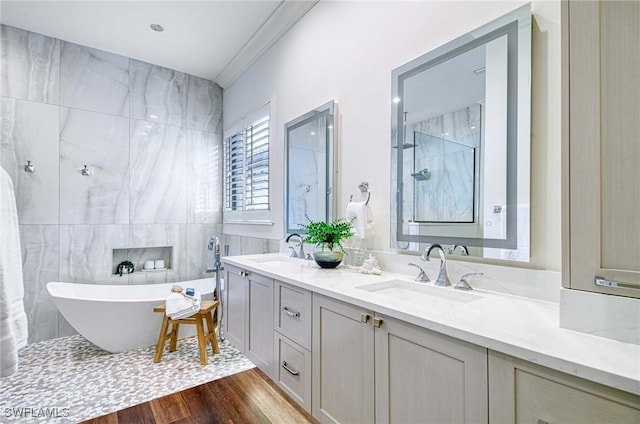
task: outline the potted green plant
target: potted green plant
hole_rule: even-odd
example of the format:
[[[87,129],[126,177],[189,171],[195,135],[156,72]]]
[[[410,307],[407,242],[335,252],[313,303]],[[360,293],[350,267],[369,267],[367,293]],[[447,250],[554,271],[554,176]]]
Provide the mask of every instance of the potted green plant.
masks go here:
[[[323,268],[335,268],[342,262],[344,255],[344,249],[341,242],[354,235],[352,227],[352,222],[344,219],[338,219],[328,224],[323,221],[311,221],[302,227],[308,232],[305,242],[315,244],[314,259],[319,266]]]

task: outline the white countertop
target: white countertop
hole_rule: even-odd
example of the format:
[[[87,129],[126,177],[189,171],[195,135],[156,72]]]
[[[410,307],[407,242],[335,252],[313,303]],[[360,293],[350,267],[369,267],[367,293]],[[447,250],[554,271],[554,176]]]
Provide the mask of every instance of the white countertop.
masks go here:
[[[382,272],[379,276],[362,274],[351,268],[321,269],[314,262],[288,258],[280,253],[225,257],[222,262],[254,272],[391,317],[553,369],[636,394],[640,396],[640,346],[559,328],[559,307],[557,303],[480,290],[460,292],[451,288],[434,287],[432,283],[415,283],[407,276]],[[409,296],[371,292],[358,287],[397,279],[422,286],[418,289],[433,294]]]

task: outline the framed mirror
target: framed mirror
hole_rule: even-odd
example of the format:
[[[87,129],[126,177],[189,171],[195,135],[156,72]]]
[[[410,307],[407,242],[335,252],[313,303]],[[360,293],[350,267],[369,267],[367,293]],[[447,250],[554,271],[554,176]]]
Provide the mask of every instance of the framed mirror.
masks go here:
[[[497,259],[529,261],[530,157],[531,6],[526,5],[446,44],[392,71],[392,200],[392,248],[421,250],[421,244],[436,243],[449,246],[450,253]]]
[[[334,218],[333,183],[334,162],[335,114],[336,104],[331,101],[285,124],[285,179],[286,183],[285,204],[285,235],[295,233],[304,234],[302,226],[310,221],[320,221],[331,222]]]

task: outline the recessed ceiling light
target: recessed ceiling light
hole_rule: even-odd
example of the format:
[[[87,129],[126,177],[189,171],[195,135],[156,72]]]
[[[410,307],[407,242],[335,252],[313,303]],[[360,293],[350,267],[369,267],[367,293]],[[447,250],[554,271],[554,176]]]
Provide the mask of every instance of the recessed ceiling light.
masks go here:
[[[163,32],[164,30],[164,29],[161,25],[157,24],[150,24],[150,28],[155,31],[158,32]]]

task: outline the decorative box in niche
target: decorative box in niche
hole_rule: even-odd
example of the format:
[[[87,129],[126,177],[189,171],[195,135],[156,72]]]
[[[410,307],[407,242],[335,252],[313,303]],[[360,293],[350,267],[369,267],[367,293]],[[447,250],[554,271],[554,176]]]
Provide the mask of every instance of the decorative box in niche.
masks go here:
[[[112,274],[120,276],[121,269],[123,276],[129,273],[129,267],[127,263],[130,263],[133,267],[133,272],[164,272],[172,270],[173,246],[155,246],[151,247],[121,248],[112,250]]]

